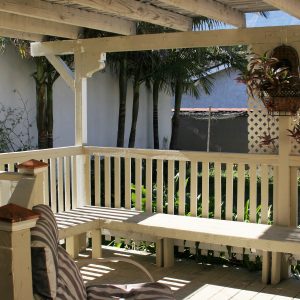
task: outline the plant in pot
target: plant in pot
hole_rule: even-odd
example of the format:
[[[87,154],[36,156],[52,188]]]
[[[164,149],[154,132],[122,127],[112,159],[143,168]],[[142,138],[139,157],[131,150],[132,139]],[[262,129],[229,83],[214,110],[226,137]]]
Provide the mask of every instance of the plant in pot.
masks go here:
[[[252,97],[261,100],[271,115],[295,115],[300,107],[300,82],[299,77],[292,74],[288,65],[274,57],[271,57],[267,51],[264,55],[260,56],[255,54],[251,56],[247,71],[246,71],[237,78],[238,81],[246,84],[248,92]]]

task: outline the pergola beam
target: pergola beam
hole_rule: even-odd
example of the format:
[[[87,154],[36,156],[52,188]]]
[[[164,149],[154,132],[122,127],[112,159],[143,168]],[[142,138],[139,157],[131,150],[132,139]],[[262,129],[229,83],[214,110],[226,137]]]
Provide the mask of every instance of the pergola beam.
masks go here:
[[[246,23],[245,16],[242,12],[238,11],[218,2],[211,0],[184,0],[186,1],[178,0],[159,0],[163,3],[177,8],[183,9],[183,10],[194,14],[203,16],[223,22],[238,27],[246,27]]]
[[[98,10],[101,12],[112,14],[121,17],[127,18],[133,20],[142,21],[171,28],[182,31],[187,31],[192,29],[192,19],[188,17],[162,9],[155,7],[152,5],[146,4],[133,0],[109,0],[111,1],[103,0],[70,0],[69,3],[80,4],[80,5]]]
[[[300,42],[300,25],[293,26],[279,26],[271,27],[251,28],[220,30],[201,31],[189,32],[183,32],[155,34],[101,38],[88,39],[72,41],[59,41],[39,43],[31,43],[31,56],[43,56],[51,54],[57,55],[72,54],[77,49],[81,49],[81,51],[93,53],[96,51],[99,53],[106,52],[139,51],[146,50],[173,49],[178,48],[194,48],[199,47],[222,46],[243,45],[258,44],[276,44],[284,42]]]
[[[286,12],[291,15],[297,18],[300,18],[300,5],[299,0],[263,0],[264,2],[273,6],[281,10]]]
[[[7,29],[1,29],[0,27],[0,36],[3,37],[13,38],[25,40],[32,41],[40,42],[43,41],[44,37],[43,35],[27,33],[13,30]]]
[[[56,36],[65,38],[76,39],[78,35],[80,28],[75,26],[61,24],[54,22],[42,20],[6,13],[0,12],[0,29],[7,29],[22,32],[33,34],[45,35]]]
[[[84,10],[38,0],[9,0],[5,1],[0,1],[0,12],[10,13],[43,20],[57,22],[62,24],[75,25],[73,26],[83,27],[110,32],[127,35],[135,34],[135,29],[136,27],[134,22],[120,19],[120,18],[103,15],[96,13],[85,11]]]

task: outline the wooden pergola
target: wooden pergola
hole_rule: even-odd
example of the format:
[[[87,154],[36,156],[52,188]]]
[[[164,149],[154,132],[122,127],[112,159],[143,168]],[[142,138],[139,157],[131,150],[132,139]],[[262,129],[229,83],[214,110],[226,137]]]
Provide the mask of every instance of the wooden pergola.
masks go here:
[[[94,155],[95,150],[82,147],[87,141],[87,78],[105,67],[106,53],[114,52],[183,48],[240,45],[251,45],[256,52],[263,52],[281,44],[290,44],[300,51],[300,26],[288,26],[253,28],[246,28],[245,14],[249,12],[263,12],[275,10],[282,10],[300,19],[300,4],[297,0],[165,0],[40,0],[9,0],[0,2],[0,36],[31,40],[31,56],[45,56],[57,70],[75,95],[75,147],[76,155],[54,149],[51,156],[52,161],[59,154],[76,156],[76,187],[77,202],[87,203],[88,194],[85,186],[89,179],[84,160],[87,153]],[[287,201],[277,201],[276,223],[285,226],[295,225],[292,216],[291,194],[295,193],[295,183],[291,185],[291,167],[295,167],[293,175],[297,176],[298,159],[289,156],[289,142],[285,130],[288,126],[288,118],[281,118],[280,123],[280,151],[275,163],[280,183],[277,188],[277,198]],[[204,16],[234,26],[234,29],[192,31],[193,17]],[[142,21],[174,29],[174,33],[136,35],[136,22]],[[84,39],[84,28],[115,33],[119,36],[102,38]],[[59,56],[61,55],[74,55],[75,67],[73,72]],[[168,154],[146,153],[152,159],[161,159],[159,166],[161,174],[163,169],[162,160],[168,158]],[[124,151],[119,155],[128,154],[126,181],[130,187],[130,160],[134,152]],[[273,258],[276,269],[280,269],[281,255],[276,253]],[[257,156],[252,163],[263,160],[266,166],[272,158]],[[197,165],[197,159],[183,153],[181,158],[184,163],[188,158]],[[209,152],[204,160],[207,171],[212,157]],[[152,162],[149,158],[149,170],[147,174],[151,186]],[[236,154],[223,158],[231,162],[231,170]],[[184,198],[185,179],[181,179],[180,187]],[[110,178],[109,174],[110,170],[109,158],[105,157],[108,168],[106,175]],[[61,40],[47,41],[49,36],[61,38]],[[240,158],[244,167],[249,156]],[[130,207],[130,188],[126,195]],[[218,160],[219,178],[221,173],[221,164]],[[243,169],[239,169],[239,175],[244,178]],[[196,182],[193,193],[197,196]],[[140,164],[142,154],[137,153]],[[268,175],[267,168],[265,168],[265,179]],[[55,170],[50,174],[55,179]],[[240,184],[242,195],[244,187]],[[275,274],[280,274],[277,270],[273,269]],[[218,154],[214,159],[221,159]],[[207,199],[210,193],[206,190]],[[197,174],[195,166],[193,174]],[[107,195],[111,192],[108,187]],[[117,165],[119,172],[121,165]]]

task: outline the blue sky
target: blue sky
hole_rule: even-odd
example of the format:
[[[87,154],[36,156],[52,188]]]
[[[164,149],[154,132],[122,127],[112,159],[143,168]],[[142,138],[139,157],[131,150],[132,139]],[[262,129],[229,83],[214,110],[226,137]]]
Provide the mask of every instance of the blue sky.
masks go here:
[[[291,25],[300,25],[300,20],[294,17],[293,17],[286,13],[279,11],[273,11],[268,13],[268,17],[266,18],[258,14],[246,14],[247,27],[253,27],[270,26]]]

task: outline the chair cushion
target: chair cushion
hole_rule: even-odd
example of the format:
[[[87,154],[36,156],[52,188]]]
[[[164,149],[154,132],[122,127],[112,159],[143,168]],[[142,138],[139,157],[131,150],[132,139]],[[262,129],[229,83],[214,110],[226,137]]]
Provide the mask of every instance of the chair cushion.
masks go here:
[[[64,248],[59,245],[58,248],[58,265],[59,263],[58,274],[57,300],[83,300],[87,299],[87,295],[84,283],[81,275],[79,270],[77,266],[73,260],[69,255]]]
[[[132,299],[141,300],[153,299],[162,300],[173,300],[175,299],[171,290],[168,286],[156,282],[152,283],[147,283],[124,285],[114,285],[106,284],[94,286],[87,286],[87,300],[97,300],[120,299],[127,299],[134,300]]]
[[[34,293],[46,299],[56,299],[57,279],[57,268],[58,264],[57,243],[55,233],[51,230],[49,230],[49,222],[41,216],[35,227],[31,229],[31,247],[32,265],[32,269],[33,289]]]
[[[49,206],[42,204],[40,204],[35,206],[31,209],[35,212],[39,213],[42,218],[46,220],[49,224],[50,227],[49,228],[53,233],[54,237],[55,235],[56,242],[58,242],[58,229],[56,221],[54,214]]]

